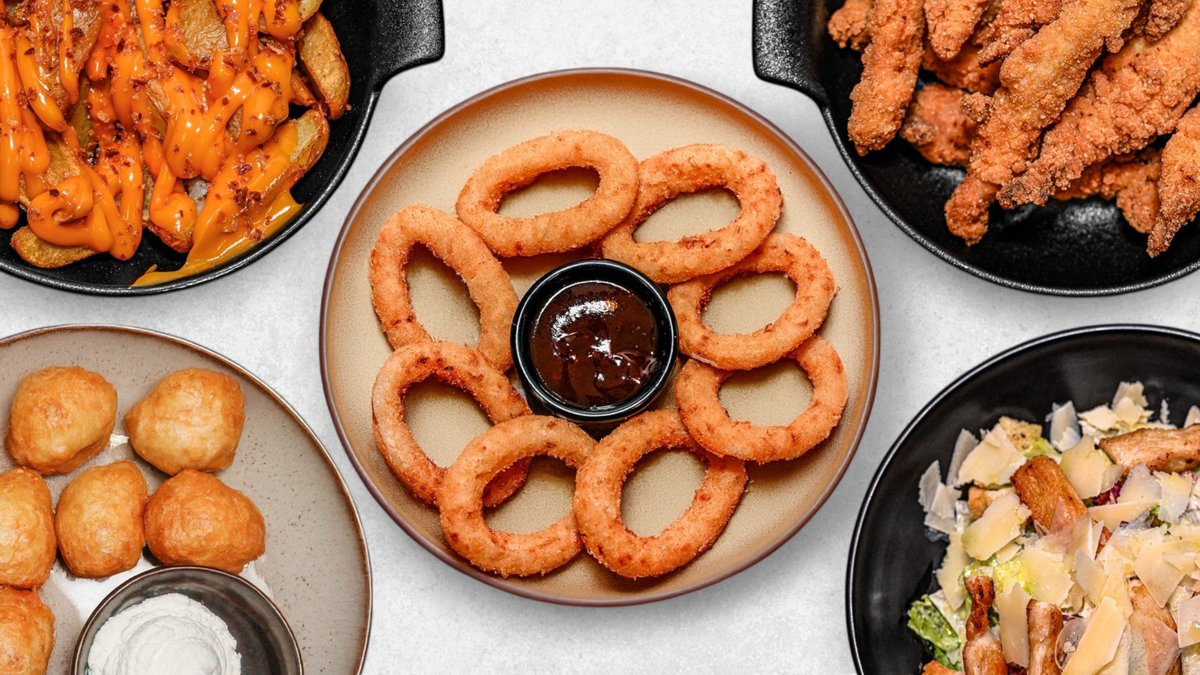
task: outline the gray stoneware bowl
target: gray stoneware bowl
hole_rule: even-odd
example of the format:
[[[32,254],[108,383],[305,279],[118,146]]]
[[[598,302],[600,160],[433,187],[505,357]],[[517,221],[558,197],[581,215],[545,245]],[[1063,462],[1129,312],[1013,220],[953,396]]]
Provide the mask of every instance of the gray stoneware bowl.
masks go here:
[[[75,651],[74,675],[88,675],[87,661],[94,640],[101,626],[110,618],[125,609],[148,599],[172,593],[179,593],[199,602],[223,620],[236,640],[243,671],[268,675],[302,675],[303,666],[298,644],[287,622],[275,604],[254,585],[240,577],[216,569],[194,566],[157,567],[130,579],[107,596],[92,613],[80,635]]]

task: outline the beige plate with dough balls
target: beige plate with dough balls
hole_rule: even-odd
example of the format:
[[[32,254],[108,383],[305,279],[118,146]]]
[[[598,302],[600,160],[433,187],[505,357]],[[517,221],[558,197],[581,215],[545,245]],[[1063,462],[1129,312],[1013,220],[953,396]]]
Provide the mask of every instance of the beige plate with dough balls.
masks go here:
[[[573,604],[632,604],[670,597],[714,583],[752,565],[786,541],[816,512],[840,479],[858,443],[873,398],[878,362],[878,307],[870,270],[858,235],[840,199],[804,152],[768,122],[734,101],[690,83],[657,74],[624,70],[576,70],[539,75],[492,89],[444,113],[398,149],[379,171],[350,213],[332,260],[326,284],[321,330],[323,375],[329,404],[347,452],[372,493],[405,531],[446,563],[493,586],[536,599]],[[499,578],[476,570],[445,546],[436,513],[412,498],[390,472],[374,444],[371,414],[372,383],[391,350],[372,308],[368,274],[369,253],[383,224],[392,213],[411,203],[425,203],[451,213],[464,182],[486,158],[514,144],[558,129],[590,128],[618,137],[640,159],[672,147],[694,143],[719,143],[739,148],[766,161],[777,175],[785,203],[777,230],[803,235],[825,255],[840,289],[821,334],[836,347],[846,365],[850,394],[843,420],[831,439],[797,461],[751,467],[748,491],[716,545],[689,565],[661,578],[629,581],[610,573],[584,554],[547,577]],[[683,513],[703,475],[703,464],[685,451],[655,454],[643,461],[625,486],[623,508],[627,522],[638,534],[654,534]],[[470,439],[487,429],[486,419],[468,398],[447,387],[429,384],[413,387],[406,400],[407,417],[415,436],[439,465],[447,466]],[[458,278],[426,254],[408,267],[416,315],[434,337],[471,343],[478,341],[478,314]],[[734,415],[760,423],[787,424],[807,405],[809,385],[795,365],[786,363],[732,379],[721,394]],[[528,532],[546,527],[570,509],[573,474],[557,461],[537,458],[527,487],[487,518],[496,528]],[[718,289],[704,317],[719,329],[750,333],[776,318],[794,298],[794,288],[782,274],[734,282]],[[735,198],[720,190],[681,197],[655,214],[637,232],[637,240],[674,238],[730,223],[738,211]],[[566,208],[590,196],[597,178],[582,169],[548,175],[503,200],[501,215],[522,216]],[[504,261],[519,295],[543,272],[580,255],[553,255]]]
[[[117,434],[124,434],[124,413],[171,371],[193,367],[222,372],[236,380],[245,396],[245,427],[233,465],[218,474],[222,481],[250,497],[264,516],[267,533],[266,553],[242,573],[275,600],[296,635],[308,673],[359,673],[368,641],[371,604],[369,563],[358,516],[342,480],[320,442],[293,409],[255,377],[219,355],[181,339],[141,329],[103,326],[66,326],[37,330],[0,340],[0,424],[7,425],[11,399],[19,381],[28,373],[53,365],[77,365],[102,374],[118,390]],[[152,566],[146,553],[135,568],[100,581],[72,578],[58,560],[40,594],[56,616],[56,639],[49,672],[70,672],[76,640],[89,615],[107,594],[128,579]],[[68,482],[87,468],[129,459],[138,464],[152,493],[166,476],[136,456],[127,443],[112,445],[69,475],[47,477],[55,502]],[[8,454],[0,451],[0,474],[14,467]]]

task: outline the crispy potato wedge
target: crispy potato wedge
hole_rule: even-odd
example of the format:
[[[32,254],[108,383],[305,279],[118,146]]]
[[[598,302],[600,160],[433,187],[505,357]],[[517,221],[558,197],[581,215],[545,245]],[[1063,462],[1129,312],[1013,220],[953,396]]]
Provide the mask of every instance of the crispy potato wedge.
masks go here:
[[[31,37],[48,90],[61,110],[66,111],[69,105],[67,92],[59,78],[59,49],[64,15],[62,2],[58,0],[29,0],[25,9],[26,16],[37,16],[38,31],[31,31]],[[71,58],[82,69],[98,38],[101,25],[101,3],[90,0],[70,0],[72,25]]]
[[[340,44],[332,26],[324,16],[318,12],[305,23],[303,34],[299,41],[299,59],[314,89],[324,104],[329,119],[337,119],[345,112],[350,92],[350,76],[348,66],[340,48]]]
[[[76,162],[65,142],[58,134],[47,134],[46,142],[50,157],[49,165],[44,178],[46,185],[51,186],[56,185],[68,177],[78,175],[80,171]],[[22,207],[28,207],[29,198],[25,191],[24,182],[22,178],[19,202]]]
[[[10,245],[17,254],[29,264],[42,269],[52,269],[62,267],[82,260],[98,253],[85,247],[65,247],[52,244],[40,238],[26,225],[15,231],[10,241]]]
[[[267,212],[278,198],[286,191],[291,189],[312,167],[322,155],[328,143],[330,130],[325,114],[316,109],[310,109],[298,118],[290,120],[279,127],[275,133],[287,126],[295,126],[297,133],[297,141],[291,152],[288,169],[262,191],[261,198],[253,201],[253,205],[239,216],[237,224],[254,227],[262,221]]]
[[[210,67],[213,51],[228,49],[227,33],[221,18],[212,0],[173,0],[168,11],[166,23],[165,40],[172,57],[181,65],[192,70],[206,70]]]
[[[81,146],[87,155],[91,154],[95,146],[93,135],[93,123],[88,104],[88,95],[91,88],[90,80],[84,76],[81,80],[78,100],[71,107],[66,116],[68,124],[75,132]]]
[[[306,107],[313,107],[317,105],[318,101],[315,95],[309,86],[305,77],[299,69],[295,69],[293,73],[291,81],[292,94],[291,101],[294,104]]]
[[[306,21],[317,13],[322,3],[322,0],[300,0],[299,7],[301,18]]]

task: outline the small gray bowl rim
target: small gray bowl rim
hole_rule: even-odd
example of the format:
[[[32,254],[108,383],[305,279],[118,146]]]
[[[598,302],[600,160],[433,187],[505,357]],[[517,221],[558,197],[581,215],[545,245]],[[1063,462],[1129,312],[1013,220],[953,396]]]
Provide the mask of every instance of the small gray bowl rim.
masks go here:
[[[82,652],[86,636],[97,632],[102,624],[97,624],[97,618],[103,611],[136,586],[157,581],[158,577],[184,572],[200,573],[224,579],[246,587],[263,600],[283,627],[303,674],[304,670],[303,661],[298,642],[288,621],[274,601],[254,584],[241,577],[216,568],[193,565],[173,565],[156,567],[130,578],[108,594],[92,611],[80,632],[76,642],[72,675],[87,675],[87,654]]]

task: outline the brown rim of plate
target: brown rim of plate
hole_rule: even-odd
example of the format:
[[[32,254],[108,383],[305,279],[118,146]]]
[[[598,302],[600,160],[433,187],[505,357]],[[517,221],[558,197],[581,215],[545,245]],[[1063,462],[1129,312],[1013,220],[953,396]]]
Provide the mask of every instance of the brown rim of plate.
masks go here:
[[[554,604],[577,606],[622,606],[649,603],[683,595],[722,581],[754,565],[775,551],[799,531],[823,506],[841,481],[860,444],[873,404],[878,379],[880,350],[879,303],[873,272],[858,230],[845,204],[823,171],[794,140],[766,118],[736,100],[702,85],[677,77],[646,70],[623,68],[573,68],[540,73],[509,81],[474,95],[442,112],[408,138],[384,161],[361,191],[347,215],[333,249],[322,293],[319,344],[322,385],[334,427],[346,453],[368,491],[401,529],[425,549],[453,568],[490,586],[519,596]],[[444,551],[438,543],[427,538],[407,523],[371,480],[354,452],[334,403],[330,380],[326,338],[329,303],[334,277],[345,240],[368,196],[376,189],[399,158],[445,121],[481,101],[515,88],[543,80],[583,75],[622,75],[658,81],[690,89],[732,107],[781,141],[810,169],[846,223],[864,272],[870,299],[873,328],[870,371],[867,379],[863,411],[843,461],[810,510],[789,529],[752,558],[702,582],[665,592],[633,598],[589,599],[566,598],[530,590],[508,583],[502,578],[480,571],[464,560]]]
[[[243,367],[222,354],[184,338],[163,332],[145,328],[112,324],[61,324],[28,330],[0,338],[0,348],[31,338],[53,333],[99,331],[134,334],[163,340],[190,349],[215,360],[255,385],[266,395],[290,415],[320,451],[333,479],[345,498],[356,526],[357,537],[362,549],[367,586],[366,601],[366,627],[358,660],[357,672],[362,673],[370,640],[373,609],[373,586],[370,556],[358,511],[346,484],[324,445],[295,409],[268,385]]]

